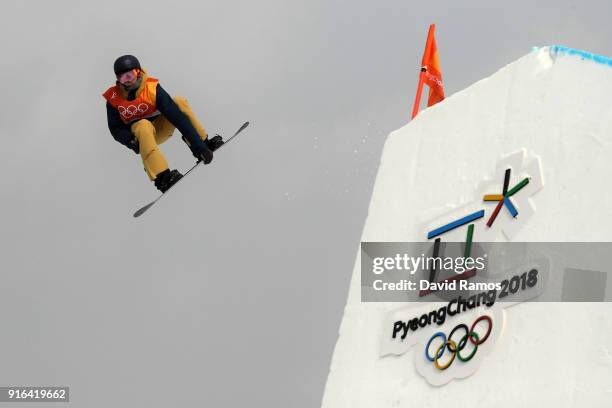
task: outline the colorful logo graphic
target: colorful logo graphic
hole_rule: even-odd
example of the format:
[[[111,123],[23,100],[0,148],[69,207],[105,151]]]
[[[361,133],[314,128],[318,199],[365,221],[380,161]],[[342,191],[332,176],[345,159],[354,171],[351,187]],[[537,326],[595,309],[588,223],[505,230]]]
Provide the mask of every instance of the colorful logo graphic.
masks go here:
[[[491,307],[481,306],[452,308],[457,312],[442,319],[442,311],[447,307],[429,303],[419,308],[409,307],[396,310],[388,314],[385,321],[379,356],[401,356],[414,347],[415,367],[418,373],[425,378],[428,383],[435,386],[442,386],[455,379],[466,378],[475,373],[484,360],[494,349],[497,341],[502,335],[506,316],[502,304]]]
[[[468,377],[476,371],[484,359],[493,349],[498,338],[502,335],[505,321],[505,308],[519,302],[510,302],[489,304],[467,301],[460,298],[446,299],[448,303],[442,307],[434,303],[397,309],[386,316],[380,349],[380,356],[394,355],[401,356],[416,344],[415,363],[417,371],[432,385],[441,386],[455,379]],[[526,150],[521,150],[502,159],[497,163],[495,177],[480,184],[477,188],[475,201],[461,206],[423,226],[424,236],[433,241],[433,257],[443,256],[442,236],[446,242],[464,242],[461,252],[466,259],[471,255],[474,242],[497,242],[501,233],[509,240],[513,240],[534,214],[536,209],[531,197],[544,186],[540,159],[535,155],[527,156]],[[442,279],[434,268],[426,271],[429,282],[443,282],[471,278],[477,273],[474,269]],[[530,271],[514,278],[517,289],[524,274],[525,287],[535,287],[538,272]],[[420,297],[430,295],[432,289],[419,292]],[[529,296],[537,296],[538,290],[530,292]],[[449,331],[444,327],[453,327]],[[467,225],[467,231],[462,228]]]
[[[498,163],[496,171],[499,178],[503,173],[503,181],[501,194],[491,194],[490,191],[500,186],[486,184],[482,189],[488,192],[478,194],[485,204],[496,203],[486,222],[479,231],[478,236],[480,241],[495,241],[498,230],[494,230],[494,224],[500,215],[502,207],[507,208],[507,216],[500,227],[509,239],[518,226],[510,227],[509,224],[517,222],[520,210],[523,225],[535,211],[535,207],[528,198],[543,187],[542,172],[539,158],[535,157],[528,161],[524,149],[503,159]],[[465,247],[463,257],[468,258],[472,253],[472,245],[475,235],[475,222],[485,218],[487,207],[477,210],[446,223],[427,232],[427,240],[434,239],[433,254],[434,258],[442,256],[441,251],[441,236],[453,232],[463,226],[468,225],[464,243]],[[428,281],[442,283],[468,279],[475,276],[477,270],[473,269],[441,280],[437,279],[438,272],[432,268],[429,272]],[[519,181],[510,188],[513,170]],[[420,292],[419,297],[427,296],[434,291],[428,289]],[[453,239],[457,240],[456,234]]]
[[[490,316],[486,315],[480,315],[472,324],[469,329],[467,325],[462,323],[455,326],[451,331],[448,337],[442,332],[437,332],[431,336],[425,347],[425,357],[432,362],[437,369],[444,370],[451,366],[456,358],[463,363],[470,361],[474,356],[478,350],[478,346],[486,342],[492,332],[493,322]],[[479,322],[488,321],[488,326],[485,334],[478,335],[475,329]],[[434,349],[436,350],[432,358],[430,354],[430,348],[435,339],[441,339],[441,344]],[[460,354],[468,345],[468,340],[473,346],[471,351],[467,356]],[[459,330],[463,330],[464,334],[457,343],[452,338]],[[449,359],[442,364],[441,361],[447,349],[450,355]]]

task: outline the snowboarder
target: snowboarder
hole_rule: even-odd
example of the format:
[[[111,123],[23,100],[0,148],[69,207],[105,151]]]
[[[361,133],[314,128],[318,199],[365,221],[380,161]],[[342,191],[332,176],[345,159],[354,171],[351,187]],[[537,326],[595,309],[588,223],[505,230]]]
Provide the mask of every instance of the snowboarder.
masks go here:
[[[106,90],[103,95],[106,101],[108,127],[114,139],[141,156],[145,171],[157,188],[163,193],[181,178],[182,174],[176,170],[170,170],[167,161],[158,146],[171,137],[176,128],[180,131],[183,139],[197,160],[209,164],[213,158],[213,152],[223,144],[221,136],[217,135],[210,139],[185,98],[178,96],[172,98],[160,85],[158,79],[149,77],[134,55],[123,55],[114,61],[114,71],[117,80],[115,85]]]

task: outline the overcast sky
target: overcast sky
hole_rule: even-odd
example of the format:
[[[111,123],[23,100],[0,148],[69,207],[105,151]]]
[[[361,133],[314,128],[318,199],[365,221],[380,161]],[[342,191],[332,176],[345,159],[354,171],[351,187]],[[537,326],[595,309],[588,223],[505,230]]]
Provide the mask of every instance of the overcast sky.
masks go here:
[[[369,1],[148,1],[150,2],[3,1],[0,17],[1,71],[0,129],[3,134],[0,245],[0,316],[4,326],[0,342],[0,385],[68,385],[74,406],[245,406],[314,407],[320,402],[380,155],[387,133],[406,124],[410,115],[428,24],[437,23],[436,35],[447,96],[464,88],[541,45],[560,44],[612,56],[609,1],[504,2],[478,1],[447,2]],[[158,194],[143,171],[139,157],[114,141],[107,130],[102,92],[113,83],[112,61],[124,53],[133,53],[170,94],[186,96],[209,133],[229,134],[247,119],[252,122],[247,132],[216,156],[213,164],[192,175],[182,187],[139,220],[130,215]],[[161,147],[174,169],[186,170],[194,161],[178,135]]]

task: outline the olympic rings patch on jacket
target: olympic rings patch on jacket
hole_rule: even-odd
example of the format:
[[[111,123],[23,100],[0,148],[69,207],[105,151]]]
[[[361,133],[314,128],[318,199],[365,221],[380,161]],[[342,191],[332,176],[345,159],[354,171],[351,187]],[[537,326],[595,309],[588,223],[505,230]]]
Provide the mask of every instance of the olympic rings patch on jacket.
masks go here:
[[[118,106],[118,110],[121,116],[125,118],[130,118],[138,113],[144,113],[149,109],[149,105],[145,103],[140,103],[138,106],[134,105],[130,105],[126,107],[122,106]]]

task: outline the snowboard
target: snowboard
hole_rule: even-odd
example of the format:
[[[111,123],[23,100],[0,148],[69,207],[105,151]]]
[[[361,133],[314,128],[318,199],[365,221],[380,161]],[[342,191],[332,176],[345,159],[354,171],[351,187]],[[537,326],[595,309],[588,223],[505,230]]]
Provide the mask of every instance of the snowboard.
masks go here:
[[[161,199],[169,193],[173,189],[175,185],[179,184],[183,179],[187,177],[189,173],[197,167],[204,162],[199,161],[184,174],[182,178],[154,200],[137,210],[132,216],[136,218],[143,214],[153,206]],[[249,125],[249,122],[247,121],[229,138],[216,150],[215,149],[215,154],[224,147],[231,141]]]

